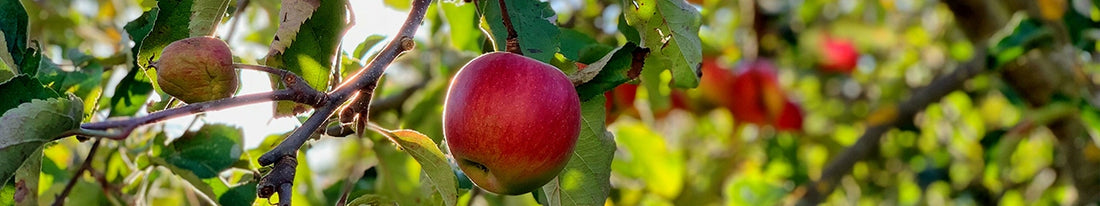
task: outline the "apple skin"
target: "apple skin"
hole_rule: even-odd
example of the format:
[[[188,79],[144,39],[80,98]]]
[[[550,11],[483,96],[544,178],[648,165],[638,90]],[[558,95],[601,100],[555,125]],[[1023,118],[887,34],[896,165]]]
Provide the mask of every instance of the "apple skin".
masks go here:
[[[162,50],[161,56],[154,66],[157,70],[157,83],[164,92],[186,103],[197,103],[230,97],[235,93],[238,87],[238,76],[233,66],[231,50],[225,42],[217,38],[201,36],[183,39],[171,43]]]
[[[775,126],[777,130],[782,131],[801,131],[803,127],[803,113],[800,107],[795,103],[791,101],[786,101],[782,110],[779,114],[775,122]]]
[[[494,52],[477,57],[461,68],[452,80],[444,106],[443,122],[445,138],[450,152],[460,168],[475,184],[489,192],[508,195],[518,195],[532,191],[544,185],[560,173],[570,158],[578,137],[581,125],[580,100],[570,80],[559,70],[552,66],[527,57],[505,52]]]
[[[738,73],[732,84],[732,95],[726,95],[733,99],[728,102],[729,108],[738,123],[750,123],[763,125],[772,123],[775,118],[783,109],[786,98],[779,86],[774,65],[766,60],[757,60],[739,65]]]
[[[826,36],[822,43],[822,51],[820,63],[820,67],[823,71],[828,72],[841,73],[848,74],[852,72],[856,66],[858,61],[859,55],[852,42],[844,39],[840,39]]]
[[[735,73],[730,69],[719,64],[716,58],[705,58],[702,63],[702,71],[703,75],[699,87],[701,93],[703,98],[719,106],[729,107],[736,99],[731,91],[734,86],[734,82],[737,77]]]

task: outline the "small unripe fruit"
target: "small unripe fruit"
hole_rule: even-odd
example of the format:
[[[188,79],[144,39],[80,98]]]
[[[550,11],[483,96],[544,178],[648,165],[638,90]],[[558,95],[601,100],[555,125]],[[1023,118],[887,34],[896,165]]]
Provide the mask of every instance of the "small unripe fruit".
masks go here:
[[[560,173],[570,158],[580,131],[581,119],[579,98],[571,82],[564,73],[552,66],[530,58],[510,53],[497,52],[482,55],[463,66],[453,78],[445,101],[443,119],[444,132],[449,150],[459,167],[475,184],[489,192],[510,195],[517,195],[532,191],[546,184]]]
[[[235,93],[238,87],[238,76],[233,66],[232,54],[227,44],[222,40],[212,37],[192,37],[173,42],[164,48],[159,59],[155,64],[157,71],[157,83],[164,92],[186,103],[197,103],[230,97]]]

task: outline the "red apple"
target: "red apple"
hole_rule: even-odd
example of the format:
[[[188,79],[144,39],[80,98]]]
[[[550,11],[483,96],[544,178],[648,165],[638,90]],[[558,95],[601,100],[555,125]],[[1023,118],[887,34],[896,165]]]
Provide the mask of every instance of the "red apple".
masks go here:
[[[851,41],[826,36],[823,41],[822,46],[822,54],[820,62],[821,69],[827,72],[846,73],[851,73],[856,66],[858,61],[859,54]]]
[[[774,125],[777,130],[784,131],[802,131],[803,116],[801,108],[795,103],[790,101],[787,101],[784,106],[783,110],[779,114],[776,120]]]
[[[579,98],[572,84],[564,73],[552,66],[530,58],[510,53],[496,52],[483,55],[470,61],[453,77],[444,106],[443,119],[445,137],[451,154],[460,168],[475,184],[489,192],[510,195],[517,195],[532,191],[550,181],[564,168],[570,157],[580,132],[581,119]]]
[[[736,78],[736,74],[731,70],[718,63],[718,61],[714,58],[705,58],[702,63],[702,70],[703,75],[699,87],[701,93],[704,99],[717,105],[722,106],[730,106],[735,99],[731,91],[734,86],[733,83]]]
[[[786,99],[782,91],[779,86],[774,65],[766,60],[758,60],[749,62],[740,65],[737,76],[733,81],[732,91],[728,98],[732,99],[728,106],[736,121],[740,123],[751,123],[763,125],[771,123],[774,119],[782,110]]]
[[[627,84],[622,84],[610,91],[605,92],[606,101],[605,105],[607,109],[607,117],[605,123],[609,125],[615,121],[619,115],[625,115],[637,117],[639,114],[638,110],[634,107],[634,103],[639,85],[626,83]]]

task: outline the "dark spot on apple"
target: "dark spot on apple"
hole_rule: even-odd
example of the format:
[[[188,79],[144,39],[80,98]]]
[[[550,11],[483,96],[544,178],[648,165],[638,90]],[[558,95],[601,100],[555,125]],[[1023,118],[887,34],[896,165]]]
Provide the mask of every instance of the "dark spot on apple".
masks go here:
[[[489,169],[484,165],[474,161],[468,159],[464,159],[460,161],[462,162],[462,164],[471,166],[475,167],[484,172],[488,173]]]

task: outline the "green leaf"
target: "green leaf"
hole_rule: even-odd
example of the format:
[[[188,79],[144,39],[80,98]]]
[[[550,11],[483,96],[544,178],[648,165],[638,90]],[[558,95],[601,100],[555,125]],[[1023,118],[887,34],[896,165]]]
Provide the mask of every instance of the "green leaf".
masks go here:
[[[179,138],[171,142],[165,150],[161,153],[160,157],[165,159],[166,162],[175,166],[192,171],[198,178],[209,178],[214,177],[220,172],[228,168],[239,159],[243,152],[242,137],[243,135],[239,129],[227,125],[215,124],[209,124],[204,126],[197,131],[190,131],[186,132]]]
[[[652,49],[645,61],[645,66],[643,70],[643,82],[650,91],[658,91],[660,76],[665,70],[671,71],[671,86],[678,88],[695,88],[699,82],[699,66],[702,60],[702,52],[701,41],[698,35],[701,22],[701,18],[699,12],[685,1],[671,0],[623,0],[625,21],[639,32],[642,47]]]
[[[520,48],[524,56],[530,57],[543,62],[549,63],[558,51],[559,43],[558,35],[560,31],[553,21],[556,20],[556,15],[548,3],[535,0],[513,0],[506,3],[508,13],[518,37]],[[481,0],[480,10],[484,12],[482,17],[483,25],[489,25],[486,29],[496,45],[496,51],[503,51],[506,46],[507,30],[504,24],[498,0]]]
[[[621,125],[615,133],[617,136],[630,138],[617,138],[617,142],[624,152],[614,159],[612,166],[615,171],[630,177],[639,178],[645,182],[646,189],[651,192],[667,199],[672,199],[678,196],[682,190],[685,177],[685,165],[682,151],[678,151],[667,146],[663,137],[651,130],[643,124],[635,122],[634,124]]]
[[[160,157],[148,157],[149,162],[153,164],[162,166],[168,169],[173,174],[181,178],[196,188],[199,192],[208,197],[216,197],[216,192],[215,194],[214,189],[209,182],[203,181],[203,178],[199,177],[194,171],[186,168],[182,168],[168,161],[172,160],[167,160]],[[221,181],[216,179],[214,180]]]
[[[218,24],[219,24],[225,14],[230,2],[229,0],[194,0],[191,10],[191,15],[189,24],[190,36],[213,36]]]
[[[36,77],[45,85],[50,85],[51,89],[58,93],[71,92],[77,96],[81,97],[85,97],[97,87],[99,87],[103,74],[103,67],[96,62],[89,62],[79,70],[73,71],[65,71],[55,64],[47,57],[43,57]]]
[[[13,199],[18,206],[34,206],[38,205],[37,200],[38,199],[39,177],[42,166],[42,150],[38,149],[26,159],[16,172],[14,182],[16,191]]]
[[[372,149],[378,157],[378,176],[376,186],[379,195],[385,196],[402,205],[415,205],[419,202],[426,202],[428,194],[420,190],[421,179],[420,177],[421,165],[416,163],[414,159],[404,152],[399,151],[391,142],[380,138],[374,135],[370,135],[375,143]]]
[[[0,180],[7,180],[12,177],[17,168],[31,155],[40,150],[42,145],[58,137],[69,130],[78,128],[83,116],[83,105],[80,98],[71,95],[66,98],[53,98],[46,100],[34,99],[27,103],[21,104],[16,108],[4,112],[0,119],[0,142],[0,161],[5,163],[0,165]]]
[[[448,34],[451,45],[460,50],[475,52],[481,53],[482,49],[481,46],[485,39],[479,30],[477,21],[478,19],[476,8],[472,5],[461,5],[448,3],[444,3],[440,5],[441,10],[445,17],[450,30]]]
[[[590,45],[597,44],[599,43],[587,34],[578,31],[573,29],[561,28],[560,30],[561,32],[558,37],[561,41],[560,49],[560,53],[567,58],[571,60],[578,60],[581,53],[581,50]]]
[[[266,65],[287,70],[299,75],[313,88],[322,91],[327,91],[329,86],[339,44],[347,25],[346,18],[346,0],[335,0],[316,2],[286,0],[280,12],[280,16],[285,16],[281,22],[270,50],[265,59]],[[306,110],[306,106],[286,101],[280,101],[275,106],[276,116],[284,116],[296,114]],[[300,2],[289,6],[287,2]],[[273,77],[272,82],[280,81]],[[303,21],[299,24],[294,23],[299,20]],[[315,7],[315,11],[310,9]]]
[[[2,33],[6,51],[10,56],[8,58],[12,58],[13,62],[6,62],[12,65],[22,65],[24,55],[27,49],[27,36],[28,15],[21,2],[17,0],[4,0],[0,2],[0,11],[0,33]],[[4,61],[9,61],[5,57]]]
[[[61,97],[58,93],[45,87],[38,80],[27,75],[18,75],[4,82],[0,83],[0,98],[0,112],[15,108],[21,104],[30,102],[33,100],[38,100]]]
[[[127,23],[124,27],[134,45],[131,49],[133,59],[131,67],[125,77],[116,85],[114,94],[110,98],[110,112],[109,116],[129,116],[136,113],[148,98],[150,94],[154,89],[153,80],[149,79],[143,72],[139,73],[143,70],[140,62],[149,63],[140,59],[140,54],[142,50],[143,41],[151,32],[160,10],[159,8],[152,8],[137,18]]]
[[[393,206],[397,205],[395,202],[383,196],[372,194],[366,194],[356,198],[352,200],[347,203],[348,206],[360,206],[364,205],[371,206]]]
[[[625,38],[630,42],[638,43],[642,43],[638,31],[633,27],[628,24],[626,20],[625,13],[620,13],[617,25],[619,32],[624,35]]]
[[[615,138],[609,135],[605,128],[605,99],[600,95],[591,100],[582,102],[582,125],[581,132],[572,155],[564,170],[558,176],[555,180],[541,188],[547,198],[549,205],[603,205],[610,192],[610,178],[612,159],[616,150]]]
[[[257,192],[257,182],[248,182],[250,183],[238,185],[230,188],[224,193],[219,196],[217,201],[221,205],[251,205],[255,201]]]
[[[160,54],[164,47],[175,41],[190,37],[190,31],[189,26],[192,13],[191,9],[194,2],[191,0],[162,0],[157,2],[157,8],[151,10],[137,19],[127,24],[127,32],[135,31],[139,33],[132,33],[134,38],[135,42],[140,42],[140,47],[136,46],[138,50],[136,59],[142,68],[147,68],[151,61],[158,59]],[[146,28],[150,29],[147,35],[142,36],[140,35]],[[152,27],[148,27],[151,21]]]
[[[353,57],[362,60],[367,59],[367,52],[376,46],[386,38],[382,35],[372,34],[365,39],[359,44],[358,44],[353,53]]]
[[[991,47],[989,56],[992,56],[994,61],[990,68],[997,68],[1021,56],[1028,51],[1041,45],[1045,42],[1052,41],[1053,36],[1051,30],[1043,26],[1041,20],[1027,17],[1022,14],[1016,14],[1003,30],[998,33],[993,39],[996,44]]]
[[[398,130],[394,131],[383,131],[389,138],[403,150],[412,156],[416,161],[420,163],[427,178],[427,183],[435,188],[442,197],[445,205],[456,205],[457,193],[457,179],[450,166],[447,161],[446,157],[434,142],[428,137],[418,132],[411,130]]]
[[[636,78],[642,70],[643,65],[642,58],[647,55],[650,49],[639,48],[631,42],[612,51],[599,60],[590,64],[583,70],[599,70],[598,74],[590,80],[576,87],[579,96],[582,101],[587,101],[596,96],[611,90],[620,85]]]

